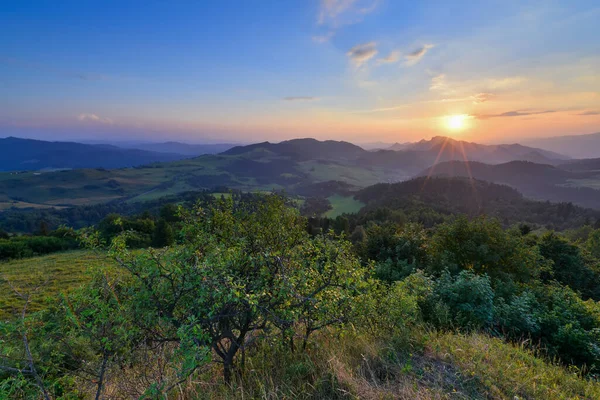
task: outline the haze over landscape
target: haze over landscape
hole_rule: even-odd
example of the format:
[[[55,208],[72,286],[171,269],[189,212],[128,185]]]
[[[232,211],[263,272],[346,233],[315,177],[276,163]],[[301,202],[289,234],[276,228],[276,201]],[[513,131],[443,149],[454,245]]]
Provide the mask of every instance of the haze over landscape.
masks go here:
[[[23,1],[0,3],[0,399],[122,399],[600,399],[600,4],[593,0],[462,1],[329,0],[168,2],[160,1]]]

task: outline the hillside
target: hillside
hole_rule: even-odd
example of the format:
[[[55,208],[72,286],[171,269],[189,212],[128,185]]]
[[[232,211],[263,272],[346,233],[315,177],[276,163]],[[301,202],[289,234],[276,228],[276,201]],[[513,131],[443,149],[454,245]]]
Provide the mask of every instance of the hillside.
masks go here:
[[[517,161],[496,165],[492,165],[476,162],[451,161],[438,164],[420,173],[420,176],[472,177],[481,180],[509,185],[517,189],[527,197],[540,200],[546,200],[556,202],[570,202],[585,207],[600,208],[600,192],[594,188],[600,178],[600,174],[596,171],[571,171],[553,166]]]
[[[116,145],[120,147],[136,149],[147,151],[162,153],[167,153],[184,155],[189,157],[198,156],[206,154],[217,154],[226,151],[235,146],[235,144],[222,143],[212,144],[193,144],[170,141],[171,142],[157,143],[143,143],[127,145]]]
[[[224,152],[223,155],[234,155],[251,154],[254,150],[259,149],[283,156],[287,156],[294,160],[302,161],[314,159],[352,160],[367,152],[360,147],[348,142],[328,140],[326,141],[320,141],[310,138],[303,139],[295,139],[278,143],[263,142],[246,146],[238,146]]]
[[[131,167],[155,162],[180,160],[186,157],[185,155],[132,149],[123,149],[115,146],[105,145],[93,145],[70,142],[53,142],[9,137],[0,140],[0,171],[13,171],[53,169],[105,168],[109,169],[116,168]]]
[[[559,152],[573,158],[595,158],[600,157],[600,132],[591,134],[562,136],[547,138],[542,138],[527,140],[525,143],[529,145],[537,147],[550,151]]]
[[[554,229],[562,229],[596,222],[600,217],[600,211],[583,208],[567,204],[534,201],[526,198],[514,188],[484,181],[465,178],[433,177],[420,177],[405,182],[390,184],[377,184],[358,191],[354,197],[367,205],[360,212],[364,214],[379,208],[387,208],[395,210],[403,210],[408,213],[421,209],[430,209],[443,215],[462,214],[473,216],[484,215],[497,218],[507,225],[523,222],[539,226],[550,226]]]

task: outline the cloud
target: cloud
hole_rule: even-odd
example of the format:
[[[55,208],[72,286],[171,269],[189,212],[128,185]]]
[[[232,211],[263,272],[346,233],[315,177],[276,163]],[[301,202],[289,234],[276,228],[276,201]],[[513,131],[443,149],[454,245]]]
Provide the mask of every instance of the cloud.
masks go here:
[[[446,75],[442,73],[432,77],[430,84],[430,90],[442,90],[447,88],[447,86]]]
[[[89,113],[81,113],[77,118],[79,121],[84,122],[89,122],[107,124],[111,124],[114,122],[109,118],[101,117],[95,114]]]
[[[486,86],[492,89],[505,89],[514,87],[526,81],[526,78],[518,76],[513,77],[509,77],[498,79],[490,79],[486,82]]]
[[[412,66],[413,65],[417,64],[434,45],[432,44],[426,44],[421,47],[406,55],[405,57],[406,61],[406,65]]]
[[[347,53],[347,55],[356,66],[359,67],[370,60],[372,58],[377,55],[378,51],[375,42],[368,42],[370,43],[359,44],[351,48]]]
[[[520,117],[525,116],[545,114],[558,112],[558,110],[552,110],[530,111],[521,111],[518,110],[514,111],[510,111],[498,114],[476,115],[476,118],[481,119],[497,118],[508,117]]]
[[[387,57],[379,58],[377,61],[378,64],[391,64],[395,63],[399,61],[401,56],[401,52],[397,50],[393,50],[395,51],[391,51]]]
[[[483,92],[472,96],[473,102],[473,104],[480,104],[491,100],[491,99],[495,97],[495,95],[491,93],[487,93]]]
[[[576,115],[581,116],[591,116],[600,115],[600,111],[587,111],[576,114]]]
[[[312,37],[312,40],[317,43],[325,43],[329,41],[335,34],[334,30],[329,32],[323,35],[316,35]]]
[[[284,97],[283,100],[286,101],[315,101],[319,100],[319,97],[309,96],[291,96],[287,97]]]
[[[319,25],[328,24],[335,26],[345,25],[357,23],[362,21],[362,16],[369,14],[376,10],[381,0],[321,0],[318,15],[317,21]]]

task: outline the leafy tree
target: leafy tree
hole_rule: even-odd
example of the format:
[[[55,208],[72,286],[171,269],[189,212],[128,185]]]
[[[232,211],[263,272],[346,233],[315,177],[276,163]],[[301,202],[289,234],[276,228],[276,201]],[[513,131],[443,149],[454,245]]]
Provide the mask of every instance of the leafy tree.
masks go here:
[[[155,229],[153,237],[153,241],[152,245],[157,248],[169,246],[173,244],[175,240],[175,236],[172,228],[170,224],[165,219],[161,218],[158,222]]]
[[[540,239],[539,246],[540,252],[542,256],[551,262],[551,269],[541,277],[546,281],[553,279],[578,291],[586,298],[600,299],[600,274],[590,265],[595,260],[586,260],[579,247],[570,243],[565,239],[552,232],[548,232]]]
[[[62,336],[59,340],[65,344],[63,350],[66,355],[78,364],[78,369],[81,374],[89,376],[96,384],[96,400],[100,399],[106,384],[106,374],[111,365],[125,358],[131,348],[132,339],[136,334],[136,330],[127,312],[124,299],[120,299],[119,293],[123,292],[122,283],[118,278],[109,276],[107,271],[98,270],[93,274],[92,279],[86,286],[63,297],[62,309],[58,317],[63,320],[59,331]]]
[[[600,260],[600,229],[596,229],[590,233],[588,238],[585,244],[586,249],[595,257]]]
[[[489,277],[485,275],[479,276],[469,271],[461,271],[457,276],[453,277],[449,273],[444,273],[439,280],[435,282],[434,296],[442,306],[447,308],[451,317],[452,321],[460,327],[473,328],[480,328],[490,326],[493,321],[494,315],[494,308],[493,306],[494,296]]]
[[[366,258],[376,261],[376,274],[378,278],[390,282],[402,279],[417,270],[425,267],[427,262],[427,253],[428,239],[424,230],[420,225],[412,224],[408,224],[397,230],[394,226],[388,224],[381,226],[371,226],[368,230],[366,243],[363,252]]]
[[[456,274],[463,270],[468,269],[477,274],[488,274],[492,280],[498,279],[504,281],[527,282],[536,279],[545,266],[536,248],[526,245],[521,235],[510,231],[504,231],[498,221],[478,218],[471,221],[464,217],[458,217],[455,221],[438,226],[431,242],[431,271],[439,274],[446,269],[452,274]]]
[[[352,254],[349,244],[328,236],[311,239],[305,229],[305,220],[279,196],[273,195],[248,202],[222,198],[207,208],[197,208],[183,215],[182,245],[160,251],[152,250],[138,254],[127,251],[127,231],[113,242],[112,253],[123,268],[130,273],[133,280],[131,288],[133,319],[150,340],[177,342],[185,355],[182,373],[190,373],[207,361],[213,351],[223,364],[225,381],[229,381],[236,366],[238,352],[242,351],[242,366],[249,339],[256,340],[262,332],[276,328],[293,343],[294,328],[299,324],[303,327],[305,343],[311,332],[331,324],[344,322],[352,307],[352,297],[357,291],[366,273]]]

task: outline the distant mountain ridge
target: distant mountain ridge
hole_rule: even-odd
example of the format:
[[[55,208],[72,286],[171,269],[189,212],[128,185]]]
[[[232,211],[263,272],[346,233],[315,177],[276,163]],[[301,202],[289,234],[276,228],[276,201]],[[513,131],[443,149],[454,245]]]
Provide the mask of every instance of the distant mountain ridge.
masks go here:
[[[237,146],[222,153],[224,155],[239,155],[252,152],[258,149],[262,149],[277,154],[291,157],[298,160],[319,159],[342,159],[344,160],[356,158],[368,152],[360,147],[349,142],[328,140],[324,141],[320,141],[310,138],[303,138],[301,139],[294,139],[277,143],[264,142],[243,146]]]
[[[180,160],[187,157],[185,155],[177,154],[153,152],[135,149],[124,149],[110,145],[92,145],[73,142],[54,142],[8,137],[0,140],[0,171],[7,171],[76,168],[105,168],[109,169],[116,168],[130,167],[157,162],[164,162]]]
[[[562,136],[546,138],[532,139],[524,141],[525,144],[533,146],[550,151],[554,151],[575,158],[600,158],[600,132],[590,134]]]
[[[436,136],[429,140],[424,140],[414,143],[395,144],[389,150],[400,151],[424,151],[438,154],[438,161],[466,160],[487,162],[489,164],[499,164],[517,160],[534,162],[539,163],[556,164],[568,159],[569,157],[556,152],[548,151],[537,148],[514,144],[486,145],[454,139],[442,136]]]

